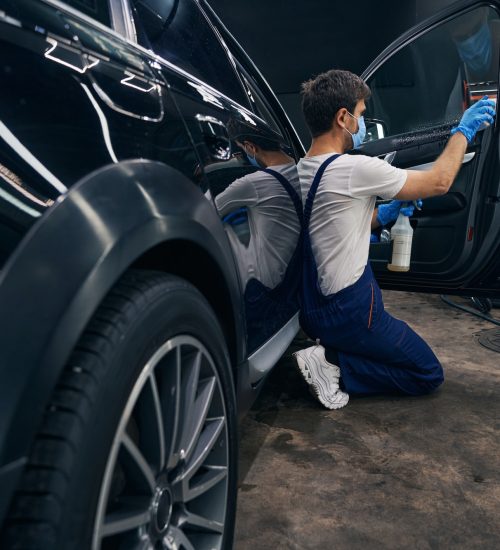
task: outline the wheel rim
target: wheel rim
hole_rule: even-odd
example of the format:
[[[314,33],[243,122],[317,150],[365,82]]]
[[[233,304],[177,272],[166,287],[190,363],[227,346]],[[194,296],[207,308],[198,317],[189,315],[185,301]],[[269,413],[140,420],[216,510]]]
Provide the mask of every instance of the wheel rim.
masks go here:
[[[93,550],[103,550],[128,548],[181,550],[221,548],[226,514],[229,464],[227,420],[222,387],[212,358],[201,342],[190,336],[177,336],[164,343],[144,366],[130,394],[116,431],[103,478],[96,514],[93,541]]]

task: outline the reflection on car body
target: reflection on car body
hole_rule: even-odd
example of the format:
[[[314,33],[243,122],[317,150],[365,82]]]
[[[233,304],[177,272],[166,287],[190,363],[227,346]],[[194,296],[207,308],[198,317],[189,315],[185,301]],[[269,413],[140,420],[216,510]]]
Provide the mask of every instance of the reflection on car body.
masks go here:
[[[245,124],[276,142],[286,160],[271,166],[297,186],[295,164],[301,144],[267,84],[206,4],[193,0],[130,0],[89,2],[45,0],[0,0],[0,66],[4,87],[0,102],[0,275],[0,401],[3,405],[0,420],[0,546],[69,547],[68,536],[81,548],[150,547],[231,547],[235,513],[237,418],[254,399],[263,380],[297,331],[297,269],[289,267],[299,246],[300,210],[273,175],[249,167],[229,129],[231,124]],[[242,181],[270,195],[245,211],[246,235],[221,220],[213,199],[232,192]],[[59,443],[53,452],[43,494],[29,491],[41,485],[25,476],[45,476],[38,459],[53,445],[54,435]],[[62,505],[41,517],[43,506],[35,504],[55,493]],[[63,428],[63,419],[74,413],[82,429]],[[249,356],[264,350],[252,375]],[[263,210],[275,215],[261,230]],[[69,502],[73,482],[81,499]],[[66,448],[77,450],[61,463]]]
[[[302,204],[300,199],[298,175],[295,162],[280,149],[280,143],[270,141],[275,147],[267,153],[275,156],[273,163],[236,179],[221,190],[220,182],[215,181],[213,170],[209,175],[218,212],[226,224],[226,229],[235,255],[244,292],[246,320],[249,340],[249,350],[253,350],[283,326],[298,310],[298,287],[300,276],[299,254],[301,228]],[[239,123],[235,132],[234,123],[230,127],[237,143],[255,140],[255,130]],[[260,136],[262,148],[266,147],[266,139]]]

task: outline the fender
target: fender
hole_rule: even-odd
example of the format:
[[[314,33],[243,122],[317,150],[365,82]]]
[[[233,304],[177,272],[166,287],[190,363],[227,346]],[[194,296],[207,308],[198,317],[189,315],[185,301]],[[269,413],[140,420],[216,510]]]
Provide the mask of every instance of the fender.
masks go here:
[[[159,162],[132,160],[102,168],[83,179],[63,197],[34,225],[13,254],[0,275],[0,481],[9,477],[9,486],[14,485],[12,471],[15,463],[19,465],[28,452],[46,403],[72,350],[93,313],[120,275],[138,258],[153,247],[166,241],[180,240],[192,242],[205,251],[217,264],[223,276],[227,299],[231,304],[234,323],[236,351],[232,353],[234,364],[242,363],[244,355],[244,318],[238,279],[232,255],[223,227],[212,205],[189,179],[176,170]],[[3,501],[7,488],[2,484]]]

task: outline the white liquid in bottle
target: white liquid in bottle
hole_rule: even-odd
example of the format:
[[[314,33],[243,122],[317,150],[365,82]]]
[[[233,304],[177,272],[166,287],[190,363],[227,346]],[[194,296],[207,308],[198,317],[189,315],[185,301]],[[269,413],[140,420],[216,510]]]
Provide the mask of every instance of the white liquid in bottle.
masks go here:
[[[400,213],[396,222],[391,230],[391,239],[393,242],[392,262],[387,266],[389,270],[401,272],[409,271],[410,263],[413,230],[410,224],[408,217]]]

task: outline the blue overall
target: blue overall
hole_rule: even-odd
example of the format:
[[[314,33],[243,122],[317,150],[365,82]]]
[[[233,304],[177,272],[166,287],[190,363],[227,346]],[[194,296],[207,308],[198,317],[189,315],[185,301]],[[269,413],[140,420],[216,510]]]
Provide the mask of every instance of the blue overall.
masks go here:
[[[273,176],[285,190],[289,196],[299,220],[300,230],[296,246],[280,283],[272,289],[267,287],[260,281],[254,278],[249,280],[246,286],[244,294],[246,320],[248,337],[247,346],[252,351],[280,329],[299,309],[300,280],[301,272],[302,235],[303,217],[302,202],[300,196],[287,179],[280,173],[269,168],[260,170]]]
[[[303,276],[301,298],[301,326],[309,337],[320,340],[322,345],[337,351],[343,389],[351,395],[398,394],[421,395],[435,390],[443,381],[443,370],[438,360],[428,345],[405,322],[395,319],[384,310],[381,292],[368,263],[360,279],[350,286],[327,296],[323,295],[319,285],[317,268],[311,245],[309,228],[312,209],[316,193],[326,167],[341,155],[334,155],[323,162],[316,174],[306,199],[303,221]]]

